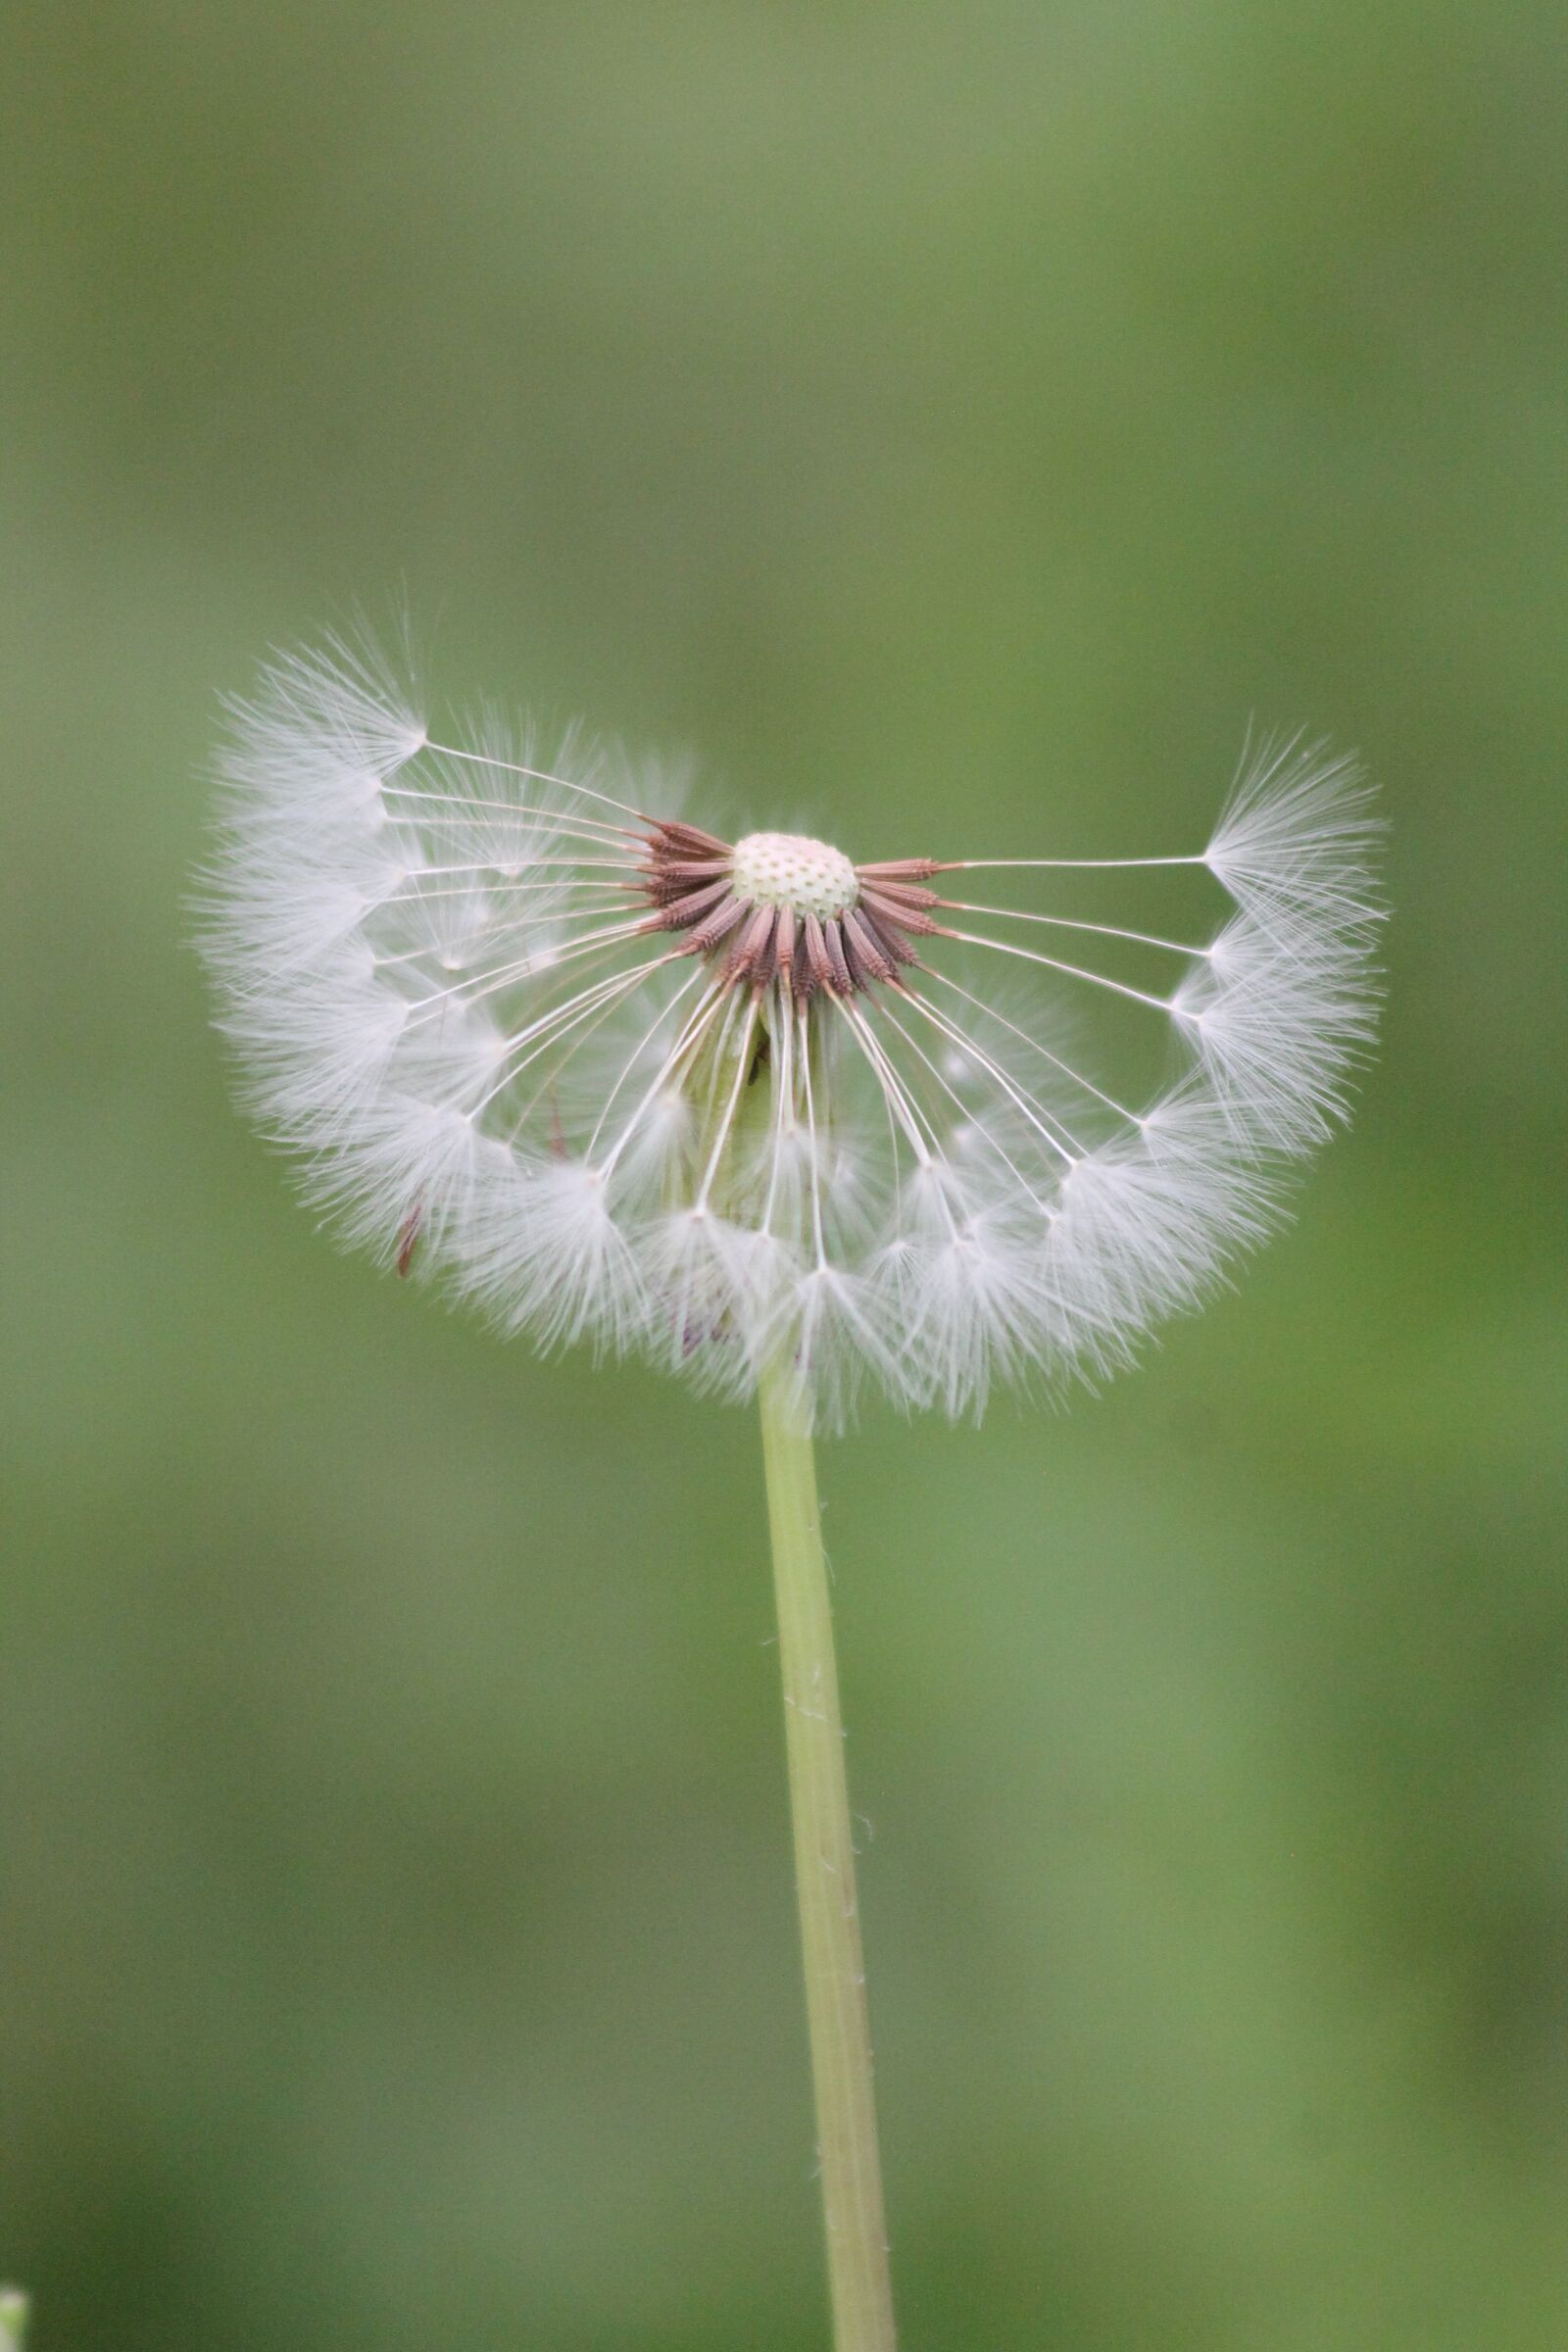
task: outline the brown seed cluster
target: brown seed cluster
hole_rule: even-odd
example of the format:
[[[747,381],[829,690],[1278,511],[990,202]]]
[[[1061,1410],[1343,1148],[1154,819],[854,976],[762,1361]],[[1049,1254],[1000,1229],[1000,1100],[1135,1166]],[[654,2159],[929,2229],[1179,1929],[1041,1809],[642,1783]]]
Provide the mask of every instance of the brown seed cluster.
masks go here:
[[[736,847],[683,821],[650,822],[640,886],[655,908],[644,928],[687,934],[676,953],[710,957],[725,983],[748,984],[760,996],[777,980],[803,1004],[818,991],[846,999],[877,983],[898,984],[903,969],[920,962],[913,941],[940,929],[931,910],[944,903],[925,884],[940,868],[934,859],[906,859],[855,866],[853,896],[833,913],[820,913],[811,905],[750,896],[736,874]]]

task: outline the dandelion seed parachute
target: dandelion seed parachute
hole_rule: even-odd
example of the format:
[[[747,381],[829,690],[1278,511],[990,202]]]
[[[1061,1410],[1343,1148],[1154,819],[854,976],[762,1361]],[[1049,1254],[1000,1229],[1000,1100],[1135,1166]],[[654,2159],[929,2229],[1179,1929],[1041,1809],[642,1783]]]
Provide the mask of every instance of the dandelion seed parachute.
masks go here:
[[[276,660],[232,718],[220,765],[222,827],[205,897],[204,946],[250,1106],[274,1140],[304,1155],[307,1191],[347,1236],[402,1270],[440,1275],[536,1343],[643,1352],[720,1394],[745,1395],[769,1361],[794,1363],[825,1422],[842,1422],[867,1383],[903,1405],[978,1413],[992,1384],[1110,1371],[1155,1319],[1198,1303],[1231,1258],[1270,1230],[1288,1168],[1344,1113],[1347,1081],[1372,1036],[1376,820],[1354,766],[1294,740],[1250,754],[1206,852],[1139,861],[901,857],[859,865],[826,843],[771,832],[730,843],[678,813],[666,780],[577,737],[552,753],[495,719],[438,740],[376,658],[336,646]],[[970,872],[1065,885],[1085,866],[1205,867],[1230,906],[1204,943],[971,893]],[[1087,993],[1173,1047],[1176,1073],[1150,1102],[1124,1103],[1058,1017],[1066,993]],[[1166,972],[1160,984],[1122,977],[1128,954]]]

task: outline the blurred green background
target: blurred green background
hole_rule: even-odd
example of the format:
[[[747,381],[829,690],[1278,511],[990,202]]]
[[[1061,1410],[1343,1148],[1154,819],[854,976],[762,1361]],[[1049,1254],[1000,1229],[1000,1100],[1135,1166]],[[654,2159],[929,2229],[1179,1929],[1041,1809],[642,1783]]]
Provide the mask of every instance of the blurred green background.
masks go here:
[[[701,754],[717,810],[808,812],[850,845],[1142,850],[1203,838],[1250,714],[1362,747],[1394,817],[1387,1041],[1352,1132],[1313,1173],[1297,1225],[1204,1319],[1174,1328],[1141,1373],[1054,1417],[1000,1404],[980,1433],[877,1416],[825,1455],[900,2298],[907,2352],[1524,2352],[1568,2331],[1568,1673],[1560,875],[1568,709],[1568,122],[1554,11],[1508,4],[698,6],[21,0],[6,44],[5,1278],[0,2269],[35,2290],[37,2352],[808,2351],[825,2340],[759,1472],[752,1425],[638,1371],[545,1365],[331,1251],[230,1106],[184,913],[216,705],[268,646],[404,599],[442,691],[495,693]]]

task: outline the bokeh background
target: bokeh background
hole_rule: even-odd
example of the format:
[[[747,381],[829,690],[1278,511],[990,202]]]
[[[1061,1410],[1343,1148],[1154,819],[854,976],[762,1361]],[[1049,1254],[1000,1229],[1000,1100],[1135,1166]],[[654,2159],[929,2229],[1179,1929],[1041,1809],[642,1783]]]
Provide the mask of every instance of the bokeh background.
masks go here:
[[[755,1431],[638,1371],[540,1364],[329,1249],[230,1107],[184,912],[217,704],[269,645],[406,602],[431,676],[700,752],[717,808],[801,810],[852,844],[1147,847],[1202,839],[1250,714],[1362,747],[1394,818],[1387,1042],[1354,1126],[1305,1187],[1298,1223],[1205,1318],[1173,1329],[1140,1374],[1057,1416],[1000,1406],[980,1432],[872,1417],[825,1455],[901,2309],[908,2352],[1535,2352],[1568,2329],[1568,1751],[1561,882],[1568,632],[1568,122],[1554,12],[1506,0],[1068,5],[423,5],[421,0],[20,0],[6,39],[5,1083],[0,2268],[34,2289],[36,2352],[808,2351],[825,2336]]]

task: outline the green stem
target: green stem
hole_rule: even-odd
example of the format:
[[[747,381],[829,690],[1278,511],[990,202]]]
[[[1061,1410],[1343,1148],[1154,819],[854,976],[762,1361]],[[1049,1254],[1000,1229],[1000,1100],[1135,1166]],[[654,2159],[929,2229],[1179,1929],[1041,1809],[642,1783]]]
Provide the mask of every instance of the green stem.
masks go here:
[[[28,2315],[27,2299],[20,2290],[0,2285],[0,2352],[22,2352]]]
[[[775,1367],[760,1385],[761,1425],[774,1568],[798,1895],[836,2352],[894,2352],[895,2341],[862,1959],[826,1564],[820,1535],[814,1457],[808,1410],[792,1372]]]

